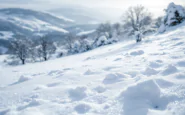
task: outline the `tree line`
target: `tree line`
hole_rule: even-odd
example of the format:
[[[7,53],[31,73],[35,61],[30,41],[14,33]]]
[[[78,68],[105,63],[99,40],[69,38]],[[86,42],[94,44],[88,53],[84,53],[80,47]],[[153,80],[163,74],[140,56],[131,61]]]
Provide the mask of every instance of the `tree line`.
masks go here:
[[[70,33],[66,34],[64,38],[65,41],[62,48],[66,50],[65,52],[61,51],[58,55],[58,57],[61,57],[65,55],[70,55],[78,53],[85,52],[90,50],[104,45],[111,44],[118,42],[121,37],[125,35],[128,37],[130,36],[134,36],[136,40],[136,42],[141,42],[143,37],[148,33],[155,32],[162,26],[160,25],[170,26],[174,26],[180,23],[184,20],[185,20],[185,13],[182,17],[179,10],[173,11],[174,15],[172,16],[168,13],[170,12],[171,14],[169,6],[166,10],[165,9],[166,14],[165,16],[156,18],[157,19],[153,19],[152,13],[148,11],[148,9],[141,5],[138,5],[133,7],[129,7],[124,13],[122,17],[122,21],[115,23],[112,24],[107,22],[108,23],[103,23],[98,26],[91,36],[86,35],[78,36],[74,34]],[[14,58],[18,59],[25,65],[26,61],[31,59],[35,61],[47,61],[55,52],[58,48],[57,43],[54,42],[49,36],[45,35],[46,36],[41,36],[37,39],[36,40],[32,40],[20,35],[17,35],[11,42],[11,50]],[[168,17],[171,16],[171,18]]]

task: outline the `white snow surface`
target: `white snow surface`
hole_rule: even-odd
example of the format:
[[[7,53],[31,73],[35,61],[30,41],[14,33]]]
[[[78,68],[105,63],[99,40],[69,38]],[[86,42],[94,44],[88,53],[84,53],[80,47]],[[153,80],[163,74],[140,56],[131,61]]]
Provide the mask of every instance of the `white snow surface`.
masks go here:
[[[15,24],[18,26],[19,26],[25,29],[25,30],[34,31],[32,32],[37,31],[51,31],[53,30],[58,31],[64,33],[68,33],[68,31],[62,28],[60,28],[56,26],[52,25],[49,23],[38,19],[34,17],[23,17],[20,15],[9,15],[1,13],[0,14],[0,18],[1,20],[5,20]]]
[[[121,42],[116,44],[104,46],[88,52],[45,62],[11,67],[12,66],[7,66],[0,62],[0,115],[79,115],[83,114],[88,115],[185,115],[185,44],[185,27],[184,25],[174,30],[165,32],[164,34],[152,35],[144,39],[139,43],[135,43],[135,40],[127,42]],[[6,57],[4,56],[0,58],[1,62]]]
[[[95,30],[91,30],[87,31],[84,31],[77,34],[77,36],[81,36],[91,34],[95,32]]]
[[[13,37],[14,34],[10,31],[0,31],[0,39],[2,39],[6,40]]]

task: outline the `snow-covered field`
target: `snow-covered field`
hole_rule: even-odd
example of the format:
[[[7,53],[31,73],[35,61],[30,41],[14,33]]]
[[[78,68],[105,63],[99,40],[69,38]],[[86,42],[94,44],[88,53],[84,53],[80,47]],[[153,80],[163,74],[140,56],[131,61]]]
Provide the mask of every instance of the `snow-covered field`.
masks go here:
[[[1,62],[0,71],[0,115],[77,115],[81,114],[92,115],[185,115],[185,26],[181,26],[173,31],[169,31],[163,34],[149,36],[140,43],[135,43],[135,41],[123,42],[117,44],[106,46],[81,54],[66,57],[46,62],[13,67],[7,66]],[[1,57],[2,62],[4,57]]]

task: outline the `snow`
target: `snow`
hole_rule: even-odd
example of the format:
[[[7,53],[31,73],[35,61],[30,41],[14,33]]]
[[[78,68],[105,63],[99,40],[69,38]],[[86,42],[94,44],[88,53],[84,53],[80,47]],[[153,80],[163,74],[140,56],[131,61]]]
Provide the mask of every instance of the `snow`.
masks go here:
[[[0,54],[5,54],[8,50],[8,49],[2,46],[0,46]]]
[[[67,31],[61,27],[59,26],[53,25],[48,22],[35,18],[37,17],[31,16],[23,16],[16,14],[12,15],[8,15],[5,13],[1,12],[0,14],[0,18],[1,20],[5,20],[14,24],[18,26],[24,28],[22,29],[28,30],[33,32],[48,31],[58,31],[64,33],[68,33],[68,31]],[[8,39],[10,35],[12,35],[11,31],[8,37]],[[69,22],[66,19],[64,20],[67,22]],[[6,39],[7,39],[7,37],[3,37]]]
[[[95,30],[90,30],[88,31],[84,31],[77,34],[77,36],[87,35],[95,32]]]
[[[21,76],[18,81],[19,83],[22,82],[32,79],[28,76]]]
[[[107,40],[106,36],[103,36],[99,37],[97,42],[96,45],[99,46],[107,44]]]
[[[179,14],[179,16],[183,17],[181,18],[185,18],[185,8],[184,7],[180,5],[176,5],[176,4],[172,2],[172,3],[169,4],[166,10],[166,15],[163,20],[163,22],[159,29],[159,32],[162,33],[169,29],[171,27],[169,26],[174,26],[174,24],[172,23],[176,22],[176,18],[175,20],[176,17],[175,12],[178,12]],[[181,20],[183,21],[185,19]]]
[[[6,40],[13,37],[14,34],[12,32],[8,31],[0,31],[0,39],[5,39]]]
[[[185,24],[180,26],[177,26],[170,30],[162,34],[151,35],[145,38],[139,43],[134,42],[136,40],[120,42],[115,44],[103,46],[87,52],[56,59],[50,60],[46,62],[41,62],[30,64],[15,66],[8,66],[3,63],[7,56],[0,56],[0,115],[79,115],[83,114],[88,115],[185,115],[185,71],[184,67],[185,63],[185,38]]]

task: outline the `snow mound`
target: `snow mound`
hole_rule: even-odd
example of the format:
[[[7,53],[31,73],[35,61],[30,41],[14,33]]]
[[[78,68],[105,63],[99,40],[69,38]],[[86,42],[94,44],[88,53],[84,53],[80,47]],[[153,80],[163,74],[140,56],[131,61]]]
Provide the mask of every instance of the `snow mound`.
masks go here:
[[[55,87],[61,84],[61,82],[56,82],[52,83],[46,85],[49,87]]]
[[[156,61],[153,61],[149,63],[149,66],[152,68],[158,68],[162,66],[162,64]]]
[[[157,79],[155,80],[156,82],[160,87],[161,88],[166,88],[170,87],[174,85],[174,83],[172,83],[172,82],[161,79]]]
[[[132,56],[143,55],[144,53],[144,51],[142,50],[137,50],[139,51],[134,51],[129,54]]]
[[[149,68],[146,68],[144,72],[143,73],[143,74],[148,76],[155,75],[159,73],[158,71],[152,68],[148,67]]]
[[[83,98],[87,97],[87,88],[85,87],[77,87],[74,89],[70,89],[69,92],[69,97],[74,101],[82,100]]]
[[[183,67],[185,67],[185,61],[180,61],[179,63],[178,61],[178,66]]]
[[[44,85],[40,85],[36,86],[35,90],[47,89],[48,87]]]
[[[172,74],[178,71],[178,69],[173,65],[167,65],[169,66],[165,68],[162,73],[163,75],[167,75]]]
[[[90,105],[85,103],[81,103],[81,104],[76,105],[74,109],[75,109],[76,112],[80,114],[84,114],[88,112],[91,108],[91,106]]]
[[[91,75],[97,73],[94,71],[89,69],[83,74],[86,75]]]
[[[101,93],[105,92],[106,90],[105,86],[101,85],[102,86],[98,86],[95,88],[94,89],[96,92]]]
[[[148,80],[129,87],[124,91],[123,91],[119,97],[120,102],[123,104],[123,114],[126,115],[147,115],[149,109],[160,110],[164,110],[167,106],[168,102],[166,98],[165,97],[161,97],[161,92],[160,88],[157,83],[153,80]]]
[[[113,73],[109,74],[104,78],[103,83],[106,84],[110,84],[122,81],[125,77],[126,78],[131,77],[129,75],[117,73]]]
[[[185,73],[182,72],[182,73],[175,74],[174,76],[175,78],[180,80],[185,79]]]
[[[30,80],[32,78],[30,76],[26,76],[22,75],[22,77],[21,75],[18,81],[18,83],[24,82]]]

